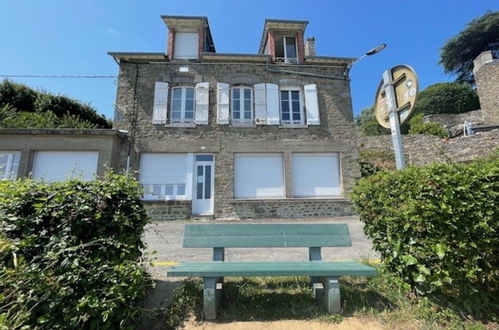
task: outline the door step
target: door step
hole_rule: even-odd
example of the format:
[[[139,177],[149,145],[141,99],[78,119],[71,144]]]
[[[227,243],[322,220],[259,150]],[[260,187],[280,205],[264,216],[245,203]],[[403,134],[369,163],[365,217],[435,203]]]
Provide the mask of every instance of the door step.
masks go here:
[[[191,219],[193,221],[207,221],[214,220],[214,216],[212,215],[208,216],[192,216]]]

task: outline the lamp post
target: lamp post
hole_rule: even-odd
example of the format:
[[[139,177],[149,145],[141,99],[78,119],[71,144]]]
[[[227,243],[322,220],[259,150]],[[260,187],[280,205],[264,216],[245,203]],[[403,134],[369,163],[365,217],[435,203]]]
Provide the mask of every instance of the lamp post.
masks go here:
[[[383,43],[371,49],[361,56],[347,66],[344,73],[347,77],[353,65],[354,64],[362,59],[367,56],[371,56],[383,50],[387,46],[386,43]]]

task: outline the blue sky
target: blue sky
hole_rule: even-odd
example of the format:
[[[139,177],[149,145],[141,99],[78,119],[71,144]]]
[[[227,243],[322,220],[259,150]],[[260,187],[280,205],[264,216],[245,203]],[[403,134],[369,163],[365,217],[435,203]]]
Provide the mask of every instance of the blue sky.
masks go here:
[[[185,15],[208,16],[217,52],[257,53],[265,18],[309,20],[306,36],[315,36],[318,56],[358,57],[371,48],[383,42],[388,44],[387,48],[377,55],[363,59],[354,66],[351,72],[351,85],[354,113],[358,114],[362,109],[371,105],[383,70],[398,64],[409,64],[417,71],[422,89],[434,83],[453,80],[453,77],[446,76],[438,63],[440,49],[445,41],[463,29],[468,22],[490,10],[499,10],[499,0],[442,0],[394,1],[352,0],[346,1],[304,0],[201,1],[191,0],[173,1],[81,0],[77,1],[33,0],[1,0],[0,5],[0,74],[35,75],[116,75],[119,69],[112,58],[107,55],[107,51],[166,51],[166,28],[159,15]],[[116,84],[115,79],[77,79],[13,78],[12,80],[37,88],[74,97],[90,104],[110,119],[113,115]]]

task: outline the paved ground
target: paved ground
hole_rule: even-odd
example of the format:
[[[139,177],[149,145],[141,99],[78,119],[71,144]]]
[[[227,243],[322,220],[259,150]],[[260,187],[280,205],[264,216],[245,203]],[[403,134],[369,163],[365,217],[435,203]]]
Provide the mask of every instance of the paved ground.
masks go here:
[[[323,260],[364,259],[375,259],[379,256],[372,250],[372,246],[363,233],[362,224],[357,217],[337,217],[339,218],[309,219],[276,219],[233,221],[181,221],[157,222],[146,225],[145,240],[147,244],[147,252],[154,253],[152,257],[153,265],[149,270],[155,281],[156,287],[152,289],[147,297],[140,306],[152,311],[169,305],[174,296],[174,289],[181,285],[183,278],[166,278],[166,270],[177,263],[187,261],[210,261],[212,257],[212,249],[182,249],[182,241],[185,223],[306,223],[344,223],[348,224],[353,247],[345,248],[323,248],[322,253]],[[225,250],[226,261],[280,261],[303,261],[308,260],[308,248],[273,248],[247,249],[236,248]],[[141,330],[158,330],[164,328],[164,313],[144,313]],[[278,329],[285,329],[290,327],[279,326]]]
[[[163,278],[168,267],[178,262],[193,261],[210,261],[212,256],[212,249],[182,249],[182,240],[185,223],[239,223],[243,221],[186,221],[154,222],[146,227],[145,239],[148,252],[156,251],[154,258],[153,276],[157,278]],[[324,260],[363,259],[379,258],[377,254],[372,250],[372,246],[363,233],[362,224],[356,216],[346,217],[315,219],[270,219],[245,221],[243,223],[348,223],[353,247],[345,248],[323,248],[322,255]],[[225,251],[226,261],[303,261],[308,260],[308,248],[272,248],[250,249],[232,248]]]

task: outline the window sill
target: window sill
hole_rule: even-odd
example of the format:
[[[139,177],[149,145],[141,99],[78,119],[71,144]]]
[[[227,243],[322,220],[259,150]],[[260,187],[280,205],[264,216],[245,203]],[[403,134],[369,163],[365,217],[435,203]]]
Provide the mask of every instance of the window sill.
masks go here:
[[[256,124],[252,124],[236,123],[231,123],[231,125],[229,126],[236,128],[256,128]]]
[[[150,198],[144,197],[141,199],[144,203],[163,202],[191,202],[191,200],[186,198]]]
[[[245,199],[230,199],[228,203],[250,203],[273,202],[281,202],[288,203],[303,201],[315,201],[319,202],[324,201],[350,202],[350,200],[346,198],[341,196],[335,197],[320,197],[288,198],[267,198]]]
[[[175,123],[173,124],[166,124],[165,127],[170,128],[196,128],[196,124],[194,123]]]
[[[308,125],[304,124],[287,124],[283,125],[280,125],[277,127],[282,128],[294,128],[292,129],[296,128],[298,129],[301,128],[308,128]]]

